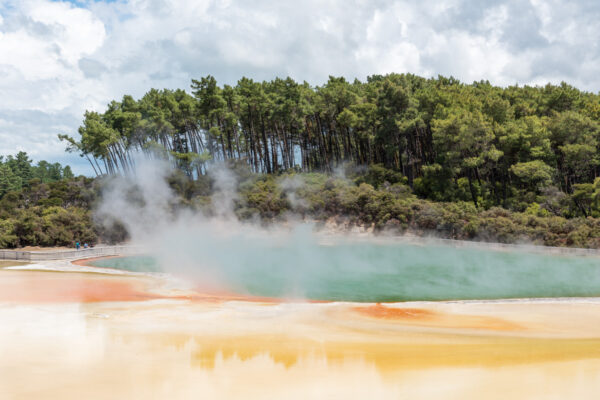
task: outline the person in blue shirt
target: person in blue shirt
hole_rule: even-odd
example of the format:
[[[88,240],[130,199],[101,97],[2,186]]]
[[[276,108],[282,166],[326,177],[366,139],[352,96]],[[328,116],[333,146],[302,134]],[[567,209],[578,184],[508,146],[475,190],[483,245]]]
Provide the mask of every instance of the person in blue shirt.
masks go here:
[[[80,248],[80,244],[81,243],[77,242],[76,242],[75,246],[76,244],[76,249],[79,250]]]

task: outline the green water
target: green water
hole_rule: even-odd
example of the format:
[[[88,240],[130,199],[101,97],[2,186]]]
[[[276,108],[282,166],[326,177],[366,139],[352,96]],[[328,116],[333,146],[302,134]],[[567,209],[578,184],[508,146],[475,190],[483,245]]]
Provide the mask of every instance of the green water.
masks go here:
[[[94,260],[88,264],[99,267],[110,268],[135,272],[161,272],[162,270],[154,258],[145,256],[132,256],[130,257],[123,257],[102,259]]]
[[[227,287],[238,292],[261,296],[284,297],[299,297],[321,300],[372,302],[383,302],[417,300],[483,299],[600,296],[600,258],[593,257],[544,255],[517,251],[501,251],[401,244],[343,243],[330,246],[315,245],[302,247],[266,245],[210,252],[210,256],[198,256],[196,265],[186,264],[185,272],[170,265],[162,266],[160,260],[150,257],[128,257],[94,261],[93,265],[137,271],[162,271],[190,273],[200,280],[206,275],[216,276]],[[208,271],[202,265],[212,265]]]

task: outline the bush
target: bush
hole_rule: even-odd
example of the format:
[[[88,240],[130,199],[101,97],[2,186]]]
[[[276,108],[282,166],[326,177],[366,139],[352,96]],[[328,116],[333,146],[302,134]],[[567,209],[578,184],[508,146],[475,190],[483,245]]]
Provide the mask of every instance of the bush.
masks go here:
[[[374,164],[369,166],[366,172],[355,179],[355,184],[360,185],[365,182],[375,188],[381,188],[386,182],[389,186],[398,183],[406,184],[408,182],[406,177],[400,173],[390,169],[386,169],[382,164]]]
[[[92,222],[90,207],[95,197],[93,186],[95,181],[85,178],[75,178],[67,180],[53,182],[46,184],[37,179],[30,180],[28,186],[20,191],[6,194],[0,201],[0,248],[12,248],[30,245],[35,246],[70,246],[76,241],[94,243],[98,240],[98,233],[101,229]]]
[[[17,246],[18,242],[18,238],[14,230],[14,221],[11,219],[0,219],[0,248],[11,248]]]

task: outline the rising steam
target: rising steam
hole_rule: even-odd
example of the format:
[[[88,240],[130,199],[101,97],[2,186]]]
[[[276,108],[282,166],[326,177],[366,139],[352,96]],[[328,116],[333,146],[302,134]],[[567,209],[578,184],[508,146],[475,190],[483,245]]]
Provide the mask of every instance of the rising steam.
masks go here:
[[[324,236],[314,232],[312,225],[298,222],[264,228],[256,224],[239,222],[235,217],[234,207],[237,196],[236,176],[224,166],[213,165],[210,171],[215,190],[212,199],[212,212],[210,216],[177,205],[179,201],[167,183],[169,168],[165,162],[139,161],[135,174],[112,179],[103,195],[103,200],[97,211],[97,217],[106,222],[120,221],[130,234],[132,244],[139,246],[157,261],[163,271],[190,278],[203,287],[282,297],[302,297],[335,300],[376,301],[465,299],[516,297],[594,296],[600,294],[600,274],[596,270],[597,258],[555,257],[538,255],[517,251],[495,251],[476,249],[461,249],[422,241],[418,244],[402,242]],[[281,187],[300,208],[303,201],[291,195],[303,185],[298,178],[280,181]]]

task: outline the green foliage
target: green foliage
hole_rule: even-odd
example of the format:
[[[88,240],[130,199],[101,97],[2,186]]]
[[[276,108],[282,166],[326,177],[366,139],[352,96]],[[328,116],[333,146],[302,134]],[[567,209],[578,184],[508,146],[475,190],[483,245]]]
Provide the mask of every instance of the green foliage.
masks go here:
[[[378,188],[385,184],[390,185],[398,183],[407,184],[407,178],[398,172],[390,169],[386,169],[382,164],[373,164],[368,167],[366,172],[358,176],[355,180],[356,184],[367,183],[376,188]]]
[[[536,190],[540,187],[548,186],[551,182],[553,169],[542,161],[540,160],[534,160],[529,162],[517,163],[511,166],[510,172],[516,176],[523,184],[526,187]]]
[[[468,178],[457,178],[458,183],[449,196],[463,198],[463,201],[433,201],[416,197],[406,183],[406,177],[380,166],[374,166],[352,180],[322,173],[251,174],[241,165],[232,165],[232,171],[237,177],[238,184],[234,210],[238,218],[262,221],[266,223],[280,220],[290,213],[297,214],[309,219],[322,221],[333,219],[347,226],[362,226],[381,232],[433,235],[455,239],[497,241],[506,243],[525,242],[557,246],[600,247],[600,200],[600,177],[592,183],[574,185],[574,193],[570,196],[553,187],[542,188],[535,193],[529,192],[534,200],[521,204],[522,212],[515,212],[501,207],[477,208],[472,201]],[[100,190],[109,181],[102,179],[93,180],[81,177],[47,183],[34,179],[30,180],[29,187],[7,193],[0,201],[0,247],[71,245],[76,241],[94,243],[100,238],[106,242],[118,242],[127,238],[127,231],[119,224],[109,227],[95,225],[90,212]],[[170,175],[169,183],[180,199],[176,207],[189,207],[209,213],[215,210],[211,198],[216,185],[208,175],[193,181],[182,171]],[[514,174],[514,179],[523,179],[523,186],[548,178],[543,173],[548,169],[541,163],[520,163]],[[475,179],[472,183],[481,203],[484,189]],[[585,214],[587,218],[576,217]]]
[[[32,169],[31,162],[26,153],[21,151],[14,157],[9,155],[6,160],[4,164],[10,168],[15,176],[19,177],[22,183],[26,183],[33,178],[33,173]]]
[[[594,183],[576,184],[574,186],[574,192],[571,197],[576,206],[578,207],[585,216],[589,216],[600,217],[600,178],[596,178]]]
[[[96,197],[93,180],[81,177],[43,183],[39,178],[30,179],[28,186],[18,190],[6,193],[0,200],[0,248],[9,248],[25,246],[72,246],[76,241],[94,243],[98,240],[98,230],[92,220],[90,208]]]
[[[16,191],[20,189],[22,185],[22,181],[20,177],[16,175],[8,165],[4,164],[0,164],[0,199],[6,194],[10,192]]]
[[[19,241],[17,235],[15,234],[14,223],[14,219],[0,219],[0,248],[9,248],[17,246]]]
[[[456,202],[434,202],[417,198],[405,184],[381,185],[377,188],[366,182],[356,182],[339,178],[333,178],[325,174],[312,173],[287,175],[303,182],[291,192],[284,186],[285,178],[276,179],[271,175],[252,176],[240,183],[240,197],[237,203],[237,215],[242,219],[259,219],[266,222],[279,220],[284,213],[299,213],[308,218],[319,220],[333,219],[350,226],[372,227],[376,232],[401,234],[408,232],[419,235],[434,235],[453,239],[493,241],[507,243],[524,242],[555,246],[600,247],[600,219],[590,218],[566,218],[554,215],[554,205],[560,209],[568,207],[572,199],[556,197],[556,192],[548,191],[539,196],[546,200],[542,203],[531,202],[522,212],[515,212],[499,207],[493,207],[487,210],[477,209],[468,198],[470,193],[465,193],[466,201]],[[591,203],[600,199],[600,177],[596,186],[579,188],[587,197]],[[286,201],[292,194],[296,198],[294,202]]]
[[[247,182],[240,186],[240,190],[241,202],[240,207],[237,212],[242,218],[257,214],[264,218],[274,218],[279,216],[284,212],[289,209],[289,205],[284,196],[281,188],[276,182],[274,177],[263,175],[252,181]]]
[[[32,165],[31,161],[25,152],[19,152],[14,156],[10,155],[5,158],[0,155],[0,199],[6,194],[10,192],[18,191],[22,188],[37,184],[41,182],[46,183],[73,178],[73,174],[69,166],[63,167],[58,163],[51,164],[43,160],[36,165]]]
[[[364,82],[331,76],[323,86],[312,87],[289,78],[260,82],[243,77],[233,86],[219,86],[212,75],[192,81],[192,94],[179,90],[151,90],[138,100],[126,95],[120,102],[112,101],[104,113],[86,112],[78,140],[61,134],[69,150],[86,156],[98,175],[128,171],[133,165],[132,153],[140,150],[169,161],[193,181],[206,174],[206,160],[246,163],[254,173],[281,173],[285,171],[322,172],[330,173],[347,164],[366,168],[366,173],[355,177],[357,184],[368,183],[378,190],[384,182],[408,184],[418,196],[435,201],[469,201],[482,210],[499,206],[521,212],[534,202],[544,205],[543,192],[549,188],[556,188],[569,196],[579,184],[591,183],[600,173],[600,95],[580,91],[569,84],[499,88],[484,81],[464,84],[453,78],[426,79],[410,74],[372,75]],[[584,216],[581,207],[575,205],[563,215]],[[31,175],[44,181],[53,173],[49,171]]]

